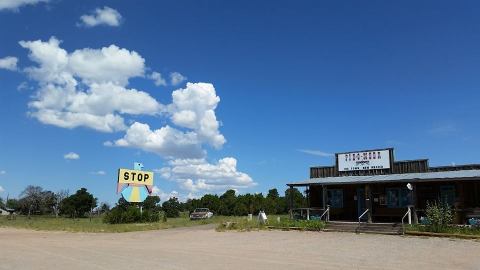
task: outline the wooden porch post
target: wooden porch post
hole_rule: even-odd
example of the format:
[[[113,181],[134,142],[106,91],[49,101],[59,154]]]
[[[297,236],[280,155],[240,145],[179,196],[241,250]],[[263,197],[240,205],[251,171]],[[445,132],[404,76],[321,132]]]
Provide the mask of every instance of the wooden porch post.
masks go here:
[[[290,186],[289,199],[289,206],[290,218],[293,219],[293,186]]]
[[[326,210],[327,206],[327,187],[324,185],[322,185],[322,204],[324,211]]]
[[[413,224],[418,224],[418,216],[416,211],[417,205],[417,185],[414,183],[412,183],[412,189],[413,187],[412,194],[412,201],[413,209],[411,209],[413,216]]]
[[[372,208],[371,195],[371,191],[370,186],[371,185],[367,184],[365,186],[365,200],[366,208],[369,210],[367,214],[368,220],[367,222],[370,223],[372,223]]]
[[[465,195],[464,182],[457,182],[455,186],[456,191],[455,193],[459,196],[455,196],[455,200],[454,205],[456,211],[455,212],[455,219],[456,217],[455,223],[460,224],[464,224],[465,220],[464,207],[465,209]]]

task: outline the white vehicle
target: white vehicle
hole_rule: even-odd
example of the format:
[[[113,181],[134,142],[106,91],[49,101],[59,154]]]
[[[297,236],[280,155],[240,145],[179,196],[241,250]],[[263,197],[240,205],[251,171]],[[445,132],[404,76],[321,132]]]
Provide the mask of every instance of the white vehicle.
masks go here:
[[[193,220],[204,219],[208,219],[212,217],[213,215],[213,213],[207,208],[196,208],[190,215],[190,219]]]

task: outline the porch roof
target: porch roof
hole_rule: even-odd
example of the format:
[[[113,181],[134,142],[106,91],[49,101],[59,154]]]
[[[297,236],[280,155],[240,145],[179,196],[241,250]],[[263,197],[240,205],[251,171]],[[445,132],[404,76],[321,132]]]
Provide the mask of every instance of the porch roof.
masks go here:
[[[459,170],[457,171],[431,172],[418,173],[396,174],[377,175],[365,176],[343,176],[337,177],[313,178],[298,182],[288,183],[287,186],[298,186],[321,185],[358,184],[390,183],[401,182],[417,182],[440,181],[453,181],[476,180],[480,180],[480,170]]]

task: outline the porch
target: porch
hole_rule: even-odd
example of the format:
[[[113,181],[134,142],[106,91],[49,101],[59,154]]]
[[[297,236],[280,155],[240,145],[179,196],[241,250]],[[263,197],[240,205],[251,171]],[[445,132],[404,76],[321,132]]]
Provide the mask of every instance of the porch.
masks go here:
[[[312,220],[316,219],[338,221],[349,221],[373,223],[398,222],[403,220],[407,223],[409,219],[413,223],[417,223],[421,216],[425,216],[425,210],[428,202],[432,203],[436,201],[446,203],[451,206],[454,213],[454,224],[465,224],[470,217],[480,218],[480,170],[475,170],[463,171],[439,172],[389,175],[332,177],[315,179],[308,181],[288,184],[289,188],[300,187],[305,187],[308,204],[307,208],[295,208],[293,200],[289,200],[291,218]],[[409,183],[412,191],[406,187]]]

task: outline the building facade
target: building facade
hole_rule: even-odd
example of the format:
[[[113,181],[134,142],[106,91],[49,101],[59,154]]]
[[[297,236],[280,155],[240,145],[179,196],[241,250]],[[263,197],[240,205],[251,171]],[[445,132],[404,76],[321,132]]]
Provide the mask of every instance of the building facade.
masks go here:
[[[480,218],[480,164],[434,167],[430,167],[427,159],[400,161],[394,161],[394,148],[388,148],[335,154],[335,166],[310,167],[310,179],[287,184],[290,188],[299,187],[305,187],[308,201],[308,208],[303,208],[300,212],[296,211],[292,200],[290,200],[291,215],[296,214],[309,219],[320,218],[328,207],[330,220],[336,220],[357,221],[361,215],[363,221],[372,222],[400,222],[410,208],[413,218],[413,222],[424,216],[427,203],[447,203],[454,211],[454,223],[464,224],[468,218]]]

